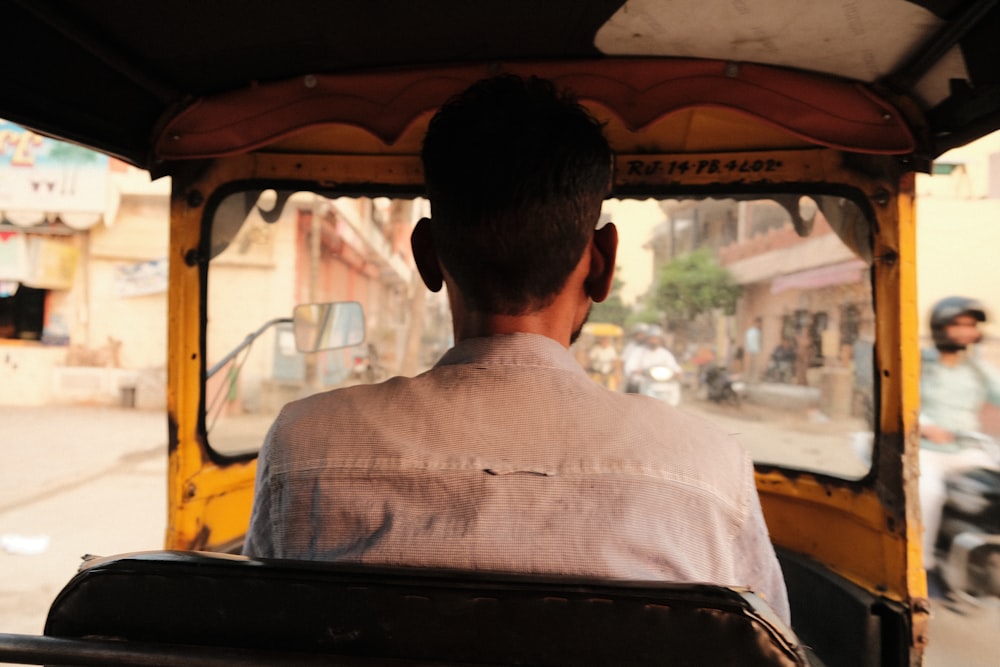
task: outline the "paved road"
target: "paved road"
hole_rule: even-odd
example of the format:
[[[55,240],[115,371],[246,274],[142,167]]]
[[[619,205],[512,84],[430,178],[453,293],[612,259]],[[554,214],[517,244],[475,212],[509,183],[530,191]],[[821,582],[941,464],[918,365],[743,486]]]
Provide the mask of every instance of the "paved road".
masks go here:
[[[76,570],[84,554],[103,555],[163,547],[166,522],[166,419],[162,412],[90,407],[32,408],[0,407],[0,441],[4,465],[0,467],[0,536],[28,538],[27,542],[48,538],[48,547],[38,555],[11,554],[0,548],[0,632],[41,633],[49,603]]]
[[[166,491],[166,418],[161,412],[91,407],[21,408],[0,407],[0,443],[4,464],[0,469],[0,537],[49,538],[47,549],[36,555],[14,554],[0,548],[0,632],[37,634],[42,631],[48,606],[87,553],[100,555],[161,548],[165,531]],[[1000,652],[1000,606],[975,610],[948,607],[943,601],[932,601],[931,644],[925,663],[928,667],[993,667]],[[733,428],[751,437],[754,425],[734,422]]]

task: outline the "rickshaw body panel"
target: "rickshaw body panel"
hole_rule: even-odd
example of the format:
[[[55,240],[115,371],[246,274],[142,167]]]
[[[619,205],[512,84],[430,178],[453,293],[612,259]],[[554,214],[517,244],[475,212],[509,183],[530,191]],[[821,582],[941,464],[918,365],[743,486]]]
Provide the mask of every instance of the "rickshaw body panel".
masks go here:
[[[551,2],[411,3],[325,3],[291,0],[276,8],[219,1],[185,14],[172,3],[18,1],[11,6],[13,50],[37,56],[11,72],[10,84],[0,91],[0,115],[38,131],[108,153],[172,181],[167,350],[169,442],[167,548],[237,551],[249,516],[256,462],[254,454],[224,455],[212,448],[206,424],[206,327],[211,215],[224,196],[248,185],[416,198],[424,192],[419,152],[427,122],[440,104],[473,81],[502,71],[545,76],[573,89],[602,122],[616,153],[615,195],[643,197],[820,191],[850,198],[869,215],[871,297],[877,307],[875,446],[871,471],[856,480],[774,465],[757,465],[757,485],[774,544],[890,606],[904,645],[882,649],[891,664],[920,664],[928,613],[916,497],[919,392],[914,175],[946,150],[1000,127],[1000,65],[995,48],[1000,6],[995,2],[783,3],[756,6],[752,3]]]

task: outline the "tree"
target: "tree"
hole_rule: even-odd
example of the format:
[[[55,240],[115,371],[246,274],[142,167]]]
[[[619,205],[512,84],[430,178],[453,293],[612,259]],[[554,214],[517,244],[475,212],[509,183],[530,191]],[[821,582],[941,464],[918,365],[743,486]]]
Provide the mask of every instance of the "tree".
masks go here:
[[[742,289],[728,270],[719,264],[709,249],[701,248],[683,257],[673,260],[660,268],[655,286],[652,300],[655,307],[664,313],[669,320],[691,322],[702,314],[721,308],[726,314],[734,314]]]
[[[81,166],[96,162],[101,155],[97,152],[69,143],[54,141],[48,157],[62,166],[62,180],[59,194],[72,195],[76,194],[77,179]]]

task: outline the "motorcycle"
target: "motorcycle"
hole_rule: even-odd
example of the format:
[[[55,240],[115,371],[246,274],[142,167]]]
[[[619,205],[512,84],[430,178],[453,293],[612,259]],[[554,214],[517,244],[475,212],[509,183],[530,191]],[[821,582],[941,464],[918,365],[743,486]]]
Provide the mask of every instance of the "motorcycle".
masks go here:
[[[353,363],[351,371],[353,378],[368,383],[375,383],[385,378],[385,371],[380,362],[378,353],[373,343],[369,343],[358,347],[353,357]]]
[[[652,366],[639,374],[637,379],[638,393],[661,400],[674,407],[679,407],[681,399],[681,375],[667,366]]]
[[[960,437],[963,446],[981,448],[994,463],[993,467],[974,467],[954,473],[946,479],[946,499],[936,543],[940,576],[953,597],[977,604],[989,599],[1000,598],[1000,443],[986,435],[978,433],[964,433]]]
[[[711,364],[705,368],[702,378],[702,384],[705,389],[707,399],[719,404],[727,404],[738,407],[745,398],[747,393],[747,386],[739,374],[732,374],[725,368]]]

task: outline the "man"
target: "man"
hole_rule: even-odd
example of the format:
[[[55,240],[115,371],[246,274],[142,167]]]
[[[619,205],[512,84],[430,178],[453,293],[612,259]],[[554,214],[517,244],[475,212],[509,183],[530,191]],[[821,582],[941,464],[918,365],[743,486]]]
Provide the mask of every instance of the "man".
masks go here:
[[[945,480],[948,475],[976,466],[994,467],[995,463],[980,449],[962,446],[961,435],[980,431],[980,413],[986,404],[1000,405],[1000,378],[994,368],[970,355],[967,348],[982,339],[978,324],[987,320],[985,310],[977,300],[955,295],[941,300],[932,309],[930,326],[935,349],[922,354],[920,393],[921,397],[920,430],[921,438],[919,489],[924,533],[923,537],[924,567],[931,572],[937,567],[934,549],[946,496]]]
[[[588,351],[588,363],[591,371],[600,375],[602,384],[606,387],[614,389],[611,384],[619,364],[619,359],[617,351],[607,336],[602,336],[594,346]]]
[[[638,393],[659,399],[674,407],[678,407],[681,400],[681,390],[683,379],[683,370],[672,353],[667,349],[662,331],[659,326],[651,326],[646,339],[646,346],[638,356],[633,377]],[[673,372],[669,379],[656,371],[657,368],[666,368]]]
[[[244,550],[250,556],[339,560],[365,563],[648,580],[697,581],[749,586],[765,596],[785,620],[789,615],[783,579],[764,525],[749,458],[740,445],[707,423],[642,397],[611,392],[591,381],[568,349],[594,303],[608,297],[615,263],[618,231],[610,224],[595,228],[612,180],[612,154],[600,126],[583,107],[542,80],[502,76],[476,84],[444,106],[430,122],[422,153],[432,218],[418,221],[411,240],[421,278],[434,292],[447,286],[456,343],[433,369],[419,376],[321,393],[285,406],[261,449],[253,512]]]
[[[795,339],[795,357],[794,364],[795,384],[802,386],[808,386],[808,371],[813,353],[813,340],[808,327],[804,326],[800,326],[797,331]]]
[[[636,371],[641,374],[656,366],[664,366],[675,372],[680,377],[684,372],[672,352],[667,349],[662,331],[659,327],[651,328],[646,338],[646,346],[638,358]]]
[[[624,391],[628,393],[638,393],[638,386],[635,380],[638,362],[646,347],[646,337],[650,327],[644,323],[639,323],[633,328],[630,339],[626,344],[622,354],[623,374],[625,379],[624,386]]]
[[[761,330],[762,320],[760,317],[755,317],[751,326],[746,330],[744,338],[744,350],[747,360],[747,380],[751,382],[756,382],[758,378],[760,354],[762,350]]]

